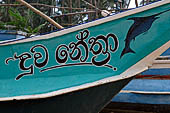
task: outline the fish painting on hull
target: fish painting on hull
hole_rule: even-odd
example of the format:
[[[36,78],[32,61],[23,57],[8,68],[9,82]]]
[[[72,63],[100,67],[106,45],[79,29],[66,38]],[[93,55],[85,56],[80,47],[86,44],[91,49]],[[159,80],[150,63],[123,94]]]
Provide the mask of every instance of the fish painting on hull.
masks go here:
[[[125,42],[125,47],[122,52],[120,56],[121,59],[122,57],[123,56],[128,53],[135,53],[135,51],[131,49],[130,45],[132,40],[134,40],[135,42],[136,37],[143,33],[147,32],[151,27],[155,20],[156,20],[161,17],[156,17],[159,15],[166,12],[170,11],[170,9],[167,10],[156,14],[150,16],[142,17],[134,17],[126,19],[128,20],[134,20],[134,22],[130,28],[126,37]]]

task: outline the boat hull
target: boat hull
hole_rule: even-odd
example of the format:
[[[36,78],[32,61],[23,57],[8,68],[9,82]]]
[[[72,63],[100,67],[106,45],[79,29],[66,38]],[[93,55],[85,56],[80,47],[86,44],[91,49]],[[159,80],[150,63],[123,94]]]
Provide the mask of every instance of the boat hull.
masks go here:
[[[156,69],[150,69],[141,73],[141,75],[148,75],[146,76],[152,75],[150,76],[154,75],[152,76],[157,75],[164,75],[162,76],[170,75],[170,69],[168,68],[163,68],[159,69],[160,68]],[[170,48],[166,50],[161,56],[166,56],[170,56]],[[167,60],[169,59],[167,58],[166,58]],[[170,57],[169,57],[169,58],[170,58]]]
[[[127,91],[125,92],[121,92],[112,99],[112,102],[117,102],[130,103],[147,104],[170,104],[170,87],[169,89],[170,83],[170,69],[168,68],[164,68],[162,69],[150,69],[142,73],[136,77],[137,79],[131,81],[123,90]],[[170,54],[170,48],[166,50],[161,56],[169,56]]]
[[[124,12],[91,22],[56,32],[24,39],[20,39],[0,42],[0,53],[0,108],[1,106],[0,112],[27,113],[48,113],[46,112],[55,113],[95,113],[99,112],[101,108],[109,102],[113,96],[119,92],[128,82],[130,78],[144,71],[152,64],[154,59],[169,48],[170,42],[169,32],[170,28],[169,23],[170,25],[170,10],[169,8],[170,4],[169,0],[165,0],[139,8],[125,12]]]
[[[170,48],[166,50],[161,56],[163,56],[170,55]]]
[[[117,95],[112,99],[112,102],[118,102],[131,103],[148,104],[170,104],[170,90],[169,86],[170,84],[170,80],[164,80],[146,79],[136,79],[134,80],[133,80]]]
[[[26,36],[17,34],[17,31],[13,30],[0,30],[0,41],[11,40],[12,40],[16,39],[14,40],[19,39],[26,38],[24,37]]]
[[[47,98],[39,99],[19,100],[5,101],[1,101],[0,104],[0,112],[3,113],[13,113],[98,113],[112,98],[115,95],[133,78],[129,78],[127,79],[121,80],[106,84],[105,84],[98,86],[80,90],[78,91],[72,92],[65,94]]]

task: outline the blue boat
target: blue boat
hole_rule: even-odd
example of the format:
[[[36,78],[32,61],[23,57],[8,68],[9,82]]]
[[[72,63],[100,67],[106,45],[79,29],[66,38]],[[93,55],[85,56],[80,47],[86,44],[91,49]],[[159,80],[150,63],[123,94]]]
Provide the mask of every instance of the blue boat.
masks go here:
[[[170,83],[170,79],[151,79],[134,79],[117,95],[112,99],[112,102],[130,103],[139,104],[170,104],[170,86],[169,88]]]
[[[137,74],[147,70],[157,57],[170,47],[170,36],[169,32],[170,28],[170,0],[163,0],[152,4],[131,10],[113,15],[87,23],[44,35],[21,39],[13,40],[8,40],[0,42],[0,102],[0,112],[3,113],[71,113],[98,113],[133,77]]]
[[[18,39],[25,38],[25,36],[20,34],[18,34],[18,32],[14,30],[0,30],[0,41],[10,40],[14,40]]]
[[[137,78],[133,80],[124,88],[123,88],[121,92],[112,99],[112,102],[116,102],[140,104],[170,104],[170,68],[163,68],[159,69],[150,69],[141,73],[141,74],[136,77]],[[170,52],[170,48],[164,52],[161,56],[167,56],[166,60],[167,59],[169,59],[168,56],[170,56]]]
[[[163,56],[169,56],[170,54],[170,48],[168,49],[162,54],[160,55]]]

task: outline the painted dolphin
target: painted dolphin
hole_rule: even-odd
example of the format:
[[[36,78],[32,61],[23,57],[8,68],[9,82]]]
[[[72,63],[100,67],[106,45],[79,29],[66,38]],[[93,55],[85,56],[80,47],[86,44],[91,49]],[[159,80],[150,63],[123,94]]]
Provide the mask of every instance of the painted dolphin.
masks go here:
[[[155,17],[157,16],[168,11],[170,11],[170,9],[167,10],[156,14],[150,16],[142,17],[136,17],[128,18],[128,20],[134,20],[134,22],[132,26],[130,28],[126,37],[125,42],[125,47],[122,52],[120,58],[124,55],[128,53],[135,53],[135,51],[134,51],[130,48],[130,44],[132,40],[135,40],[137,36],[143,33],[148,31],[151,27],[154,21],[160,17]]]

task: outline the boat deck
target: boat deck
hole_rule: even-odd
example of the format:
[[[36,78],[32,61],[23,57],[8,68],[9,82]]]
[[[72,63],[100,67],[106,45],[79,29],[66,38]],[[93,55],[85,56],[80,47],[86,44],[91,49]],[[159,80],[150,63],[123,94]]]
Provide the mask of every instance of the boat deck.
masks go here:
[[[164,105],[162,104],[163,105],[158,104],[160,105],[146,104],[138,104],[126,103],[112,102],[108,104],[100,113],[170,113],[170,105]]]

